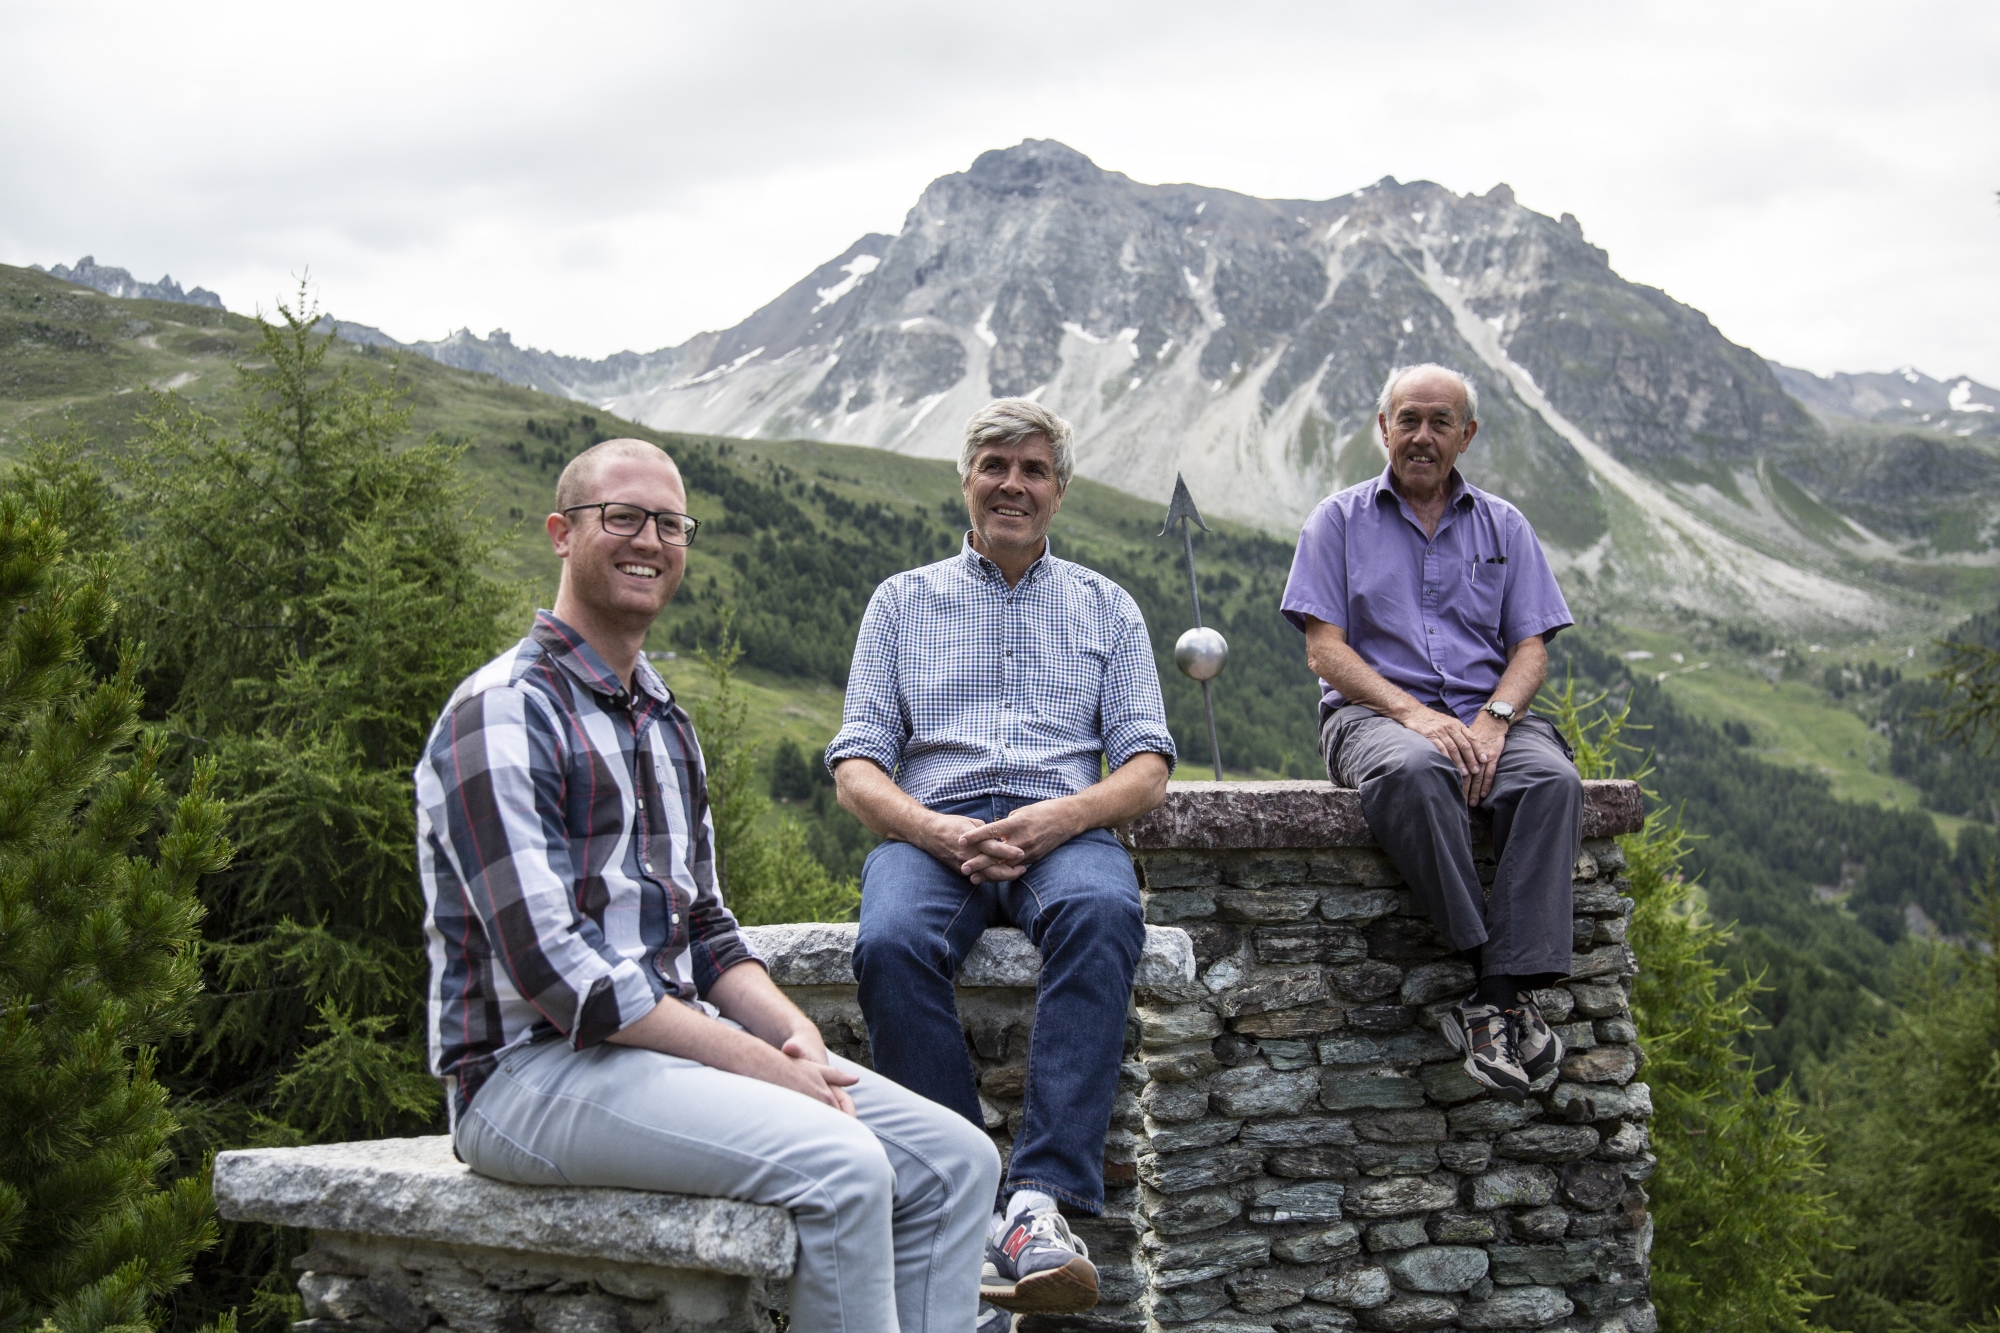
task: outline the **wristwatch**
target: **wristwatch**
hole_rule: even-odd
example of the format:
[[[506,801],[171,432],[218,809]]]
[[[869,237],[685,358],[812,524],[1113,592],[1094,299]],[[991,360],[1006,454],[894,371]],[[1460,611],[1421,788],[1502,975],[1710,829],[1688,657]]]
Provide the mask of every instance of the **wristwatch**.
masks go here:
[[[1517,711],[1511,704],[1503,700],[1494,699],[1486,703],[1480,711],[1490,714],[1510,727],[1517,716]]]

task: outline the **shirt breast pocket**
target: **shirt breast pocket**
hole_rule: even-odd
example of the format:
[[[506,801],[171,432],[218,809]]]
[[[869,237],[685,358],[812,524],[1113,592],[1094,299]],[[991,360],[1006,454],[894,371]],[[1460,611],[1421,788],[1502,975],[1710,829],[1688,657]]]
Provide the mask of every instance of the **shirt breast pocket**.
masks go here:
[[[1042,655],[1039,687],[1036,692],[1036,711],[1044,716],[1066,722],[1084,720],[1094,721],[1111,655],[1108,627],[1072,607],[1062,612],[1060,630]]]
[[[1485,557],[1473,556],[1467,564],[1464,587],[1461,591],[1460,610],[1468,626],[1491,636],[1496,642],[1500,635],[1507,566],[1504,560],[1490,560]]]

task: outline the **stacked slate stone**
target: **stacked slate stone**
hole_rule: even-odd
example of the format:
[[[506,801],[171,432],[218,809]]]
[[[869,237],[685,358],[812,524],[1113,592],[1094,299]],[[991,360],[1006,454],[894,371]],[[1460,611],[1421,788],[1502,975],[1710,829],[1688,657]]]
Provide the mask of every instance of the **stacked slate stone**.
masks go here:
[[[1627,995],[1636,964],[1624,938],[1633,902],[1622,894],[1623,851],[1609,838],[1589,838],[1576,867],[1573,977],[1536,997],[1571,1052],[1521,1106],[1485,1093],[1438,1033],[1438,1015],[1472,987],[1472,971],[1449,953],[1381,852],[1364,846],[1288,851],[1187,849],[1180,845],[1137,850],[1149,922],[1185,928],[1194,943],[1199,982],[1142,997],[1138,1228],[1145,1311],[1160,1330],[1203,1332],[1370,1330],[1566,1328],[1655,1333],[1647,1283],[1651,1228],[1644,1185],[1654,1166],[1645,1125],[1652,1111]]]

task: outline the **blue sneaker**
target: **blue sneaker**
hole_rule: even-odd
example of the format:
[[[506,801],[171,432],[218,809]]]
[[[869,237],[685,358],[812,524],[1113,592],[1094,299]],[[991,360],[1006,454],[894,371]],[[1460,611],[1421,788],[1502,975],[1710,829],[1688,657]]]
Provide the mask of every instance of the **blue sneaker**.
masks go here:
[[[1019,1316],[981,1300],[976,1316],[975,1333],[1013,1333],[1018,1326]]]
[[[980,1293],[982,1300],[1007,1310],[1025,1313],[1072,1313],[1094,1308],[1099,1298],[1097,1273],[1084,1243],[1074,1237],[1060,1212],[1023,1210],[988,1239]]]

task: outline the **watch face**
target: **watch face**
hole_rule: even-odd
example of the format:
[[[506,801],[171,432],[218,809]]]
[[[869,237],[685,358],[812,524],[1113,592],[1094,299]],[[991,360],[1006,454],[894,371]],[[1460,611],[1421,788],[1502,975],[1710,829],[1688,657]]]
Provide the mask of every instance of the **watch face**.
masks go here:
[[[1489,702],[1485,709],[1504,721],[1510,721],[1515,715],[1515,710],[1512,705],[1502,701]]]

